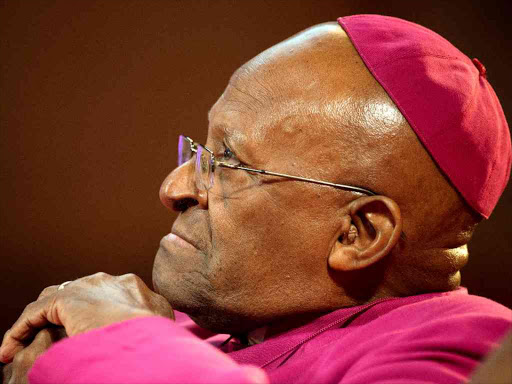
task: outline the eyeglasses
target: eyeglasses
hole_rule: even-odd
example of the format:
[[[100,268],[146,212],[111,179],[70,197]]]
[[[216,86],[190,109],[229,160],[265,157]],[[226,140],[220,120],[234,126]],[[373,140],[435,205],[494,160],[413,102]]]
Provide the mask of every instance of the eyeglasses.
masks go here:
[[[210,149],[200,144],[195,142],[190,138],[186,136],[180,135],[178,146],[178,167],[187,162],[196,154],[195,165],[195,179],[197,188],[203,191],[212,188],[214,181],[214,173],[218,166],[229,169],[243,170],[247,172],[266,175],[286,178],[323,185],[329,186],[368,195],[377,195],[374,192],[360,187],[334,183],[274,172],[259,169],[255,169],[237,165],[230,164],[226,162],[218,160]]]

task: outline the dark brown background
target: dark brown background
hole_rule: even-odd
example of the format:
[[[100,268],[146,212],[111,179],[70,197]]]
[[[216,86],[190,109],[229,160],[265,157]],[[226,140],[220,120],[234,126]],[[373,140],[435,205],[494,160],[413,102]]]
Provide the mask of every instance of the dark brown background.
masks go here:
[[[206,131],[206,111],[220,94],[234,69],[260,51],[311,25],[355,13],[383,13],[418,22],[442,34],[471,57],[476,56],[485,64],[509,120],[512,116],[512,101],[509,75],[512,58],[508,20],[512,11],[506,1],[303,1],[223,0],[139,1],[13,1],[0,2],[0,291],[2,295],[0,310],[0,331],[5,330],[28,302],[34,300],[43,287],[99,271],[115,274],[136,272],[150,284],[152,261],[161,237],[170,231],[174,216],[161,206],[157,194],[161,181],[174,166],[177,134],[184,133],[203,141]],[[473,292],[512,306],[510,282],[512,275],[510,214],[512,210],[512,190],[509,186],[490,220],[482,224],[470,247],[472,257],[463,272],[463,283]]]

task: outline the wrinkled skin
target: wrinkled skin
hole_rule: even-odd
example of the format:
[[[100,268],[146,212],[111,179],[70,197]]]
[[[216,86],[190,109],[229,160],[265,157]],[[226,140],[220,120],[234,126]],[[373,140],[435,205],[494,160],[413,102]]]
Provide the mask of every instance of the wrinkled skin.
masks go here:
[[[51,327],[40,330],[32,342],[25,348],[15,355],[13,362],[4,366],[1,373],[2,383],[5,384],[28,384],[28,380],[27,375],[35,360],[49,348],[54,343],[67,336],[64,329],[60,327],[56,328]]]
[[[458,269],[465,263],[465,248],[448,256],[447,249],[463,247],[467,238],[456,239],[440,217],[458,230],[459,223],[453,223],[452,214],[463,209],[459,197],[440,173],[396,107],[365,67],[343,30],[337,24],[324,24],[310,29],[267,50],[246,64],[235,73],[225,91],[210,111],[207,146],[220,156],[229,148],[239,161],[252,167],[368,188],[386,196],[384,200],[319,185],[250,174],[243,171],[218,169],[212,189],[207,192],[198,190],[194,181],[194,166],[192,161],[174,170],[163,183],[160,194],[162,203],[180,213],[171,230],[176,236],[163,239],[155,260],[153,276],[154,286],[176,309],[188,312],[199,325],[220,332],[244,332],[263,324],[283,322],[308,314],[325,312],[387,296],[395,296],[436,289],[453,289],[459,284]],[[424,251],[432,238],[442,251],[435,259],[415,253],[415,259],[408,258],[409,249]],[[439,273],[434,281],[422,270],[415,279],[406,269],[421,268],[427,259],[426,268],[436,268]],[[351,206],[358,199],[368,199],[356,213]],[[402,226],[407,236],[407,244],[396,237]],[[349,243],[347,235],[351,228],[357,230]],[[449,240],[449,245],[439,237],[439,232]]]
[[[158,315],[174,319],[173,312],[167,300],[149,289],[140,278],[132,274],[128,274],[120,276],[112,276],[105,273],[98,273],[78,279],[66,285],[65,289],[59,290],[57,286],[50,286],[41,293],[38,300],[28,305],[13,326],[5,333],[0,350],[0,361],[7,363],[25,349],[27,343],[42,328],[55,325],[63,327],[67,335],[71,336],[131,318]]]
[[[478,220],[440,172],[392,101],[367,70],[344,31],[336,24],[323,24],[304,31],[260,54],[236,71],[224,92],[210,111],[206,145],[225,161],[242,163],[257,168],[344,184],[360,186],[377,192],[378,196],[368,196],[331,187],[219,168],[216,173],[213,187],[207,192],[198,189],[194,181],[194,165],[189,161],[173,171],[162,184],[159,197],[167,208],[180,212],[170,234],[162,239],[154,262],[153,280],[156,293],[152,292],[133,276],[125,280],[105,275],[83,278],[60,291],[53,287],[46,289],[48,295],[29,305],[5,337],[0,352],[2,361],[9,362],[39,330],[49,324],[62,325],[70,335],[133,317],[158,314],[172,318],[172,308],[186,312],[201,326],[217,332],[242,333],[267,324],[269,334],[281,332],[319,315],[342,307],[361,304],[380,298],[454,289],[460,284],[460,269],[467,260],[467,244]]]

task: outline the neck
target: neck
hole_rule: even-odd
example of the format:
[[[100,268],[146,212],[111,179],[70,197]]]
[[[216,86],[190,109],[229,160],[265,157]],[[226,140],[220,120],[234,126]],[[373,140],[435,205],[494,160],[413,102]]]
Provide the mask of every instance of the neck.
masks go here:
[[[467,244],[459,247],[449,248],[433,248],[426,250],[416,251],[407,255],[406,261],[404,257],[401,263],[397,263],[398,267],[394,274],[395,280],[399,283],[402,288],[404,295],[412,295],[432,292],[449,291],[457,289],[460,285],[461,279],[460,269],[465,265],[468,259],[468,255]]]
[[[242,344],[251,345],[264,341],[305,325],[330,312],[318,312],[316,313],[308,313],[291,316],[274,321],[262,327],[255,329],[243,334],[234,335]]]

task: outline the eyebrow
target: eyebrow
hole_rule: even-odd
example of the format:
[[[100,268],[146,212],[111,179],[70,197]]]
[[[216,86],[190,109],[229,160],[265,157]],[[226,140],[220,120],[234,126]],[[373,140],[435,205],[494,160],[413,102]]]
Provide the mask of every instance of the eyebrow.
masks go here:
[[[221,126],[225,134],[226,139],[229,139],[230,142],[235,142],[235,144],[241,145],[245,144],[246,141],[247,143],[246,137],[240,134],[240,132],[232,128],[229,125],[223,124]]]
[[[240,155],[240,151],[241,152],[238,146],[237,147],[237,143],[232,140],[232,136],[225,136],[224,141],[225,143],[237,156]]]
[[[237,154],[240,152],[240,146],[242,145],[242,141],[240,140],[240,136],[235,133],[234,133],[232,129],[226,125],[222,125],[221,128],[223,129],[224,135],[223,142],[224,140],[226,144],[228,144],[230,148],[234,150]]]
[[[223,141],[234,153],[243,163],[250,162],[248,163],[254,162],[255,159],[251,159],[246,149],[244,151],[246,141],[232,128],[225,124],[220,124],[215,127],[220,129],[224,132]]]

